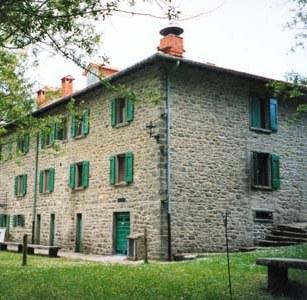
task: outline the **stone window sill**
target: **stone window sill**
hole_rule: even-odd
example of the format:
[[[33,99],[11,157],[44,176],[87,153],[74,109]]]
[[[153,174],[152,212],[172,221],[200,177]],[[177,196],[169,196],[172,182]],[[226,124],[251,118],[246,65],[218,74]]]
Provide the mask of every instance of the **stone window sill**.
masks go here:
[[[78,140],[86,137],[87,136],[83,134],[81,135],[80,135],[73,137],[74,140]]]
[[[273,219],[254,219],[254,222],[257,223],[273,223]]]
[[[114,128],[119,128],[127,126],[131,123],[128,122],[126,121],[122,123],[120,123],[115,125]]]
[[[115,187],[128,186],[128,183],[124,182],[119,182],[114,184]]]
[[[85,190],[85,188],[81,186],[80,187],[76,187],[71,191],[78,191]]]
[[[259,128],[254,127],[250,127],[250,130],[257,132],[265,133],[269,134],[273,132],[273,131],[269,129]]]
[[[273,191],[273,188],[269,186],[254,185],[252,187],[253,189],[262,190]]]

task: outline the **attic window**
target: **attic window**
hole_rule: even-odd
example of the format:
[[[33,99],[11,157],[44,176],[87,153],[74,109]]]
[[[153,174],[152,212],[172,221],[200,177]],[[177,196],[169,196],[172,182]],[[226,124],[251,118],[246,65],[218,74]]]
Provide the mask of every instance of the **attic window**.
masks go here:
[[[260,210],[255,210],[254,213],[254,221],[259,222],[273,222],[273,213],[272,211]]]

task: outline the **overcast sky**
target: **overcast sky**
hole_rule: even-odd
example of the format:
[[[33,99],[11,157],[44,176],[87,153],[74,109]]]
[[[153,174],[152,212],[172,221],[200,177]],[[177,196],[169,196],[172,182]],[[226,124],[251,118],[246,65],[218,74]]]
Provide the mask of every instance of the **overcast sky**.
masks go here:
[[[181,22],[184,29],[185,58],[191,59],[203,62],[210,62],[219,66],[260,75],[276,79],[284,79],[285,73],[294,70],[307,76],[306,50],[293,53],[289,50],[294,44],[294,31],[285,30],[285,23],[292,19],[290,10],[292,2],[287,0],[177,0],[176,3],[182,12],[182,19],[203,12],[211,12],[200,17]],[[110,58],[112,66],[122,69],[135,63],[155,53],[160,39],[159,30],[167,25],[167,20],[145,17],[124,15],[120,14],[109,18],[101,25],[104,33],[101,48],[101,53],[105,53]],[[59,58],[50,57],[44,54],[41,64],[35,77],[41,85],[59,86],[61,77],[69,74],[76,78],[75,85],[77,90],[85,86],[85,80],[82,75],[82,71],[71,63]],[[149,12],[162,17],[165,12],[155,4],[150,5],[142,4],[132,8],[136,11]]]

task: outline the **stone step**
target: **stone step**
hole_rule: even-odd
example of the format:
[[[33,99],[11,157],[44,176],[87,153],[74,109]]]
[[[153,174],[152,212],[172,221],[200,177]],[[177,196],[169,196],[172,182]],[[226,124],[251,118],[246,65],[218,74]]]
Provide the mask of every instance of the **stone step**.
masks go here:
[[[304,239],[304,238],[293,237],[277,235],[276,235],[271,234],[266,236],[266,239],[270,241],[286,241],[300,243],[305,243],[307,242],[307,238]]]
[[[295,225],[283,224],[277,224],[279,225],[274,225],[273,228],[281,231],[293,232],[300,233],[307,233],[307,231],[304,229],[300,227],[296,227]]]
[[[307,233],[296,232],[290,231],[286,231],[282,230],[272,229],[271,232],[273,235],[280,236],[285,236],[301,238],[307,238]]]
[[[262,240],[258,240],[258,245],[261,246],[266,247],[270,247],[287,246],[294,245],[298,244],[296,242],[282,241],[276,241]]]

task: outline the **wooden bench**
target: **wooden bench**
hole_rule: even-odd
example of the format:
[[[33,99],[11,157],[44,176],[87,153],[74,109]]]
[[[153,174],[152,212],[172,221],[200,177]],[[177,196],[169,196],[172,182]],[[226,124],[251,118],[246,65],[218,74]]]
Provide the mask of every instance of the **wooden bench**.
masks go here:
[[[34,254],[34,250],[36,249],[47,250],[48,252],[48,256],[51,257],[57,257],[58,252],[60,248],[61,247],[55,246],[49,246],[37,244],[29,244],[27,245],[28,249],[28,254]]]
[[[0,250],[2,251],[6,251],[8,246],[11,246],[16,247],[18,252],[22,252],[22,243],[14,242],[7,241],[3,242],[0,242]]]
[[[256,264],[266,266],[268,267],[268,290],[275,292],[281,292],[285,291],[288,285],[288,269],[290,268],[294,269],[307,270],[307,260],[296,259],[286,258],[261,258],[256,260]]]
[[[61,247],[55,246],[48,246],[36,244],[28,244],[27,246],[28,250],[28,254],[34,254],[34,250],[36,249],[47,250],[48,252],[48,256],[51,257],[57,257],[58,252],[60,248]],[[16,247],[18,252],[22,252],[23,246],[23,244],[21,243],[6,241],[4,242],[0,242],[0,250],[5,251],[6,251],[8,246],[11,246]]]

